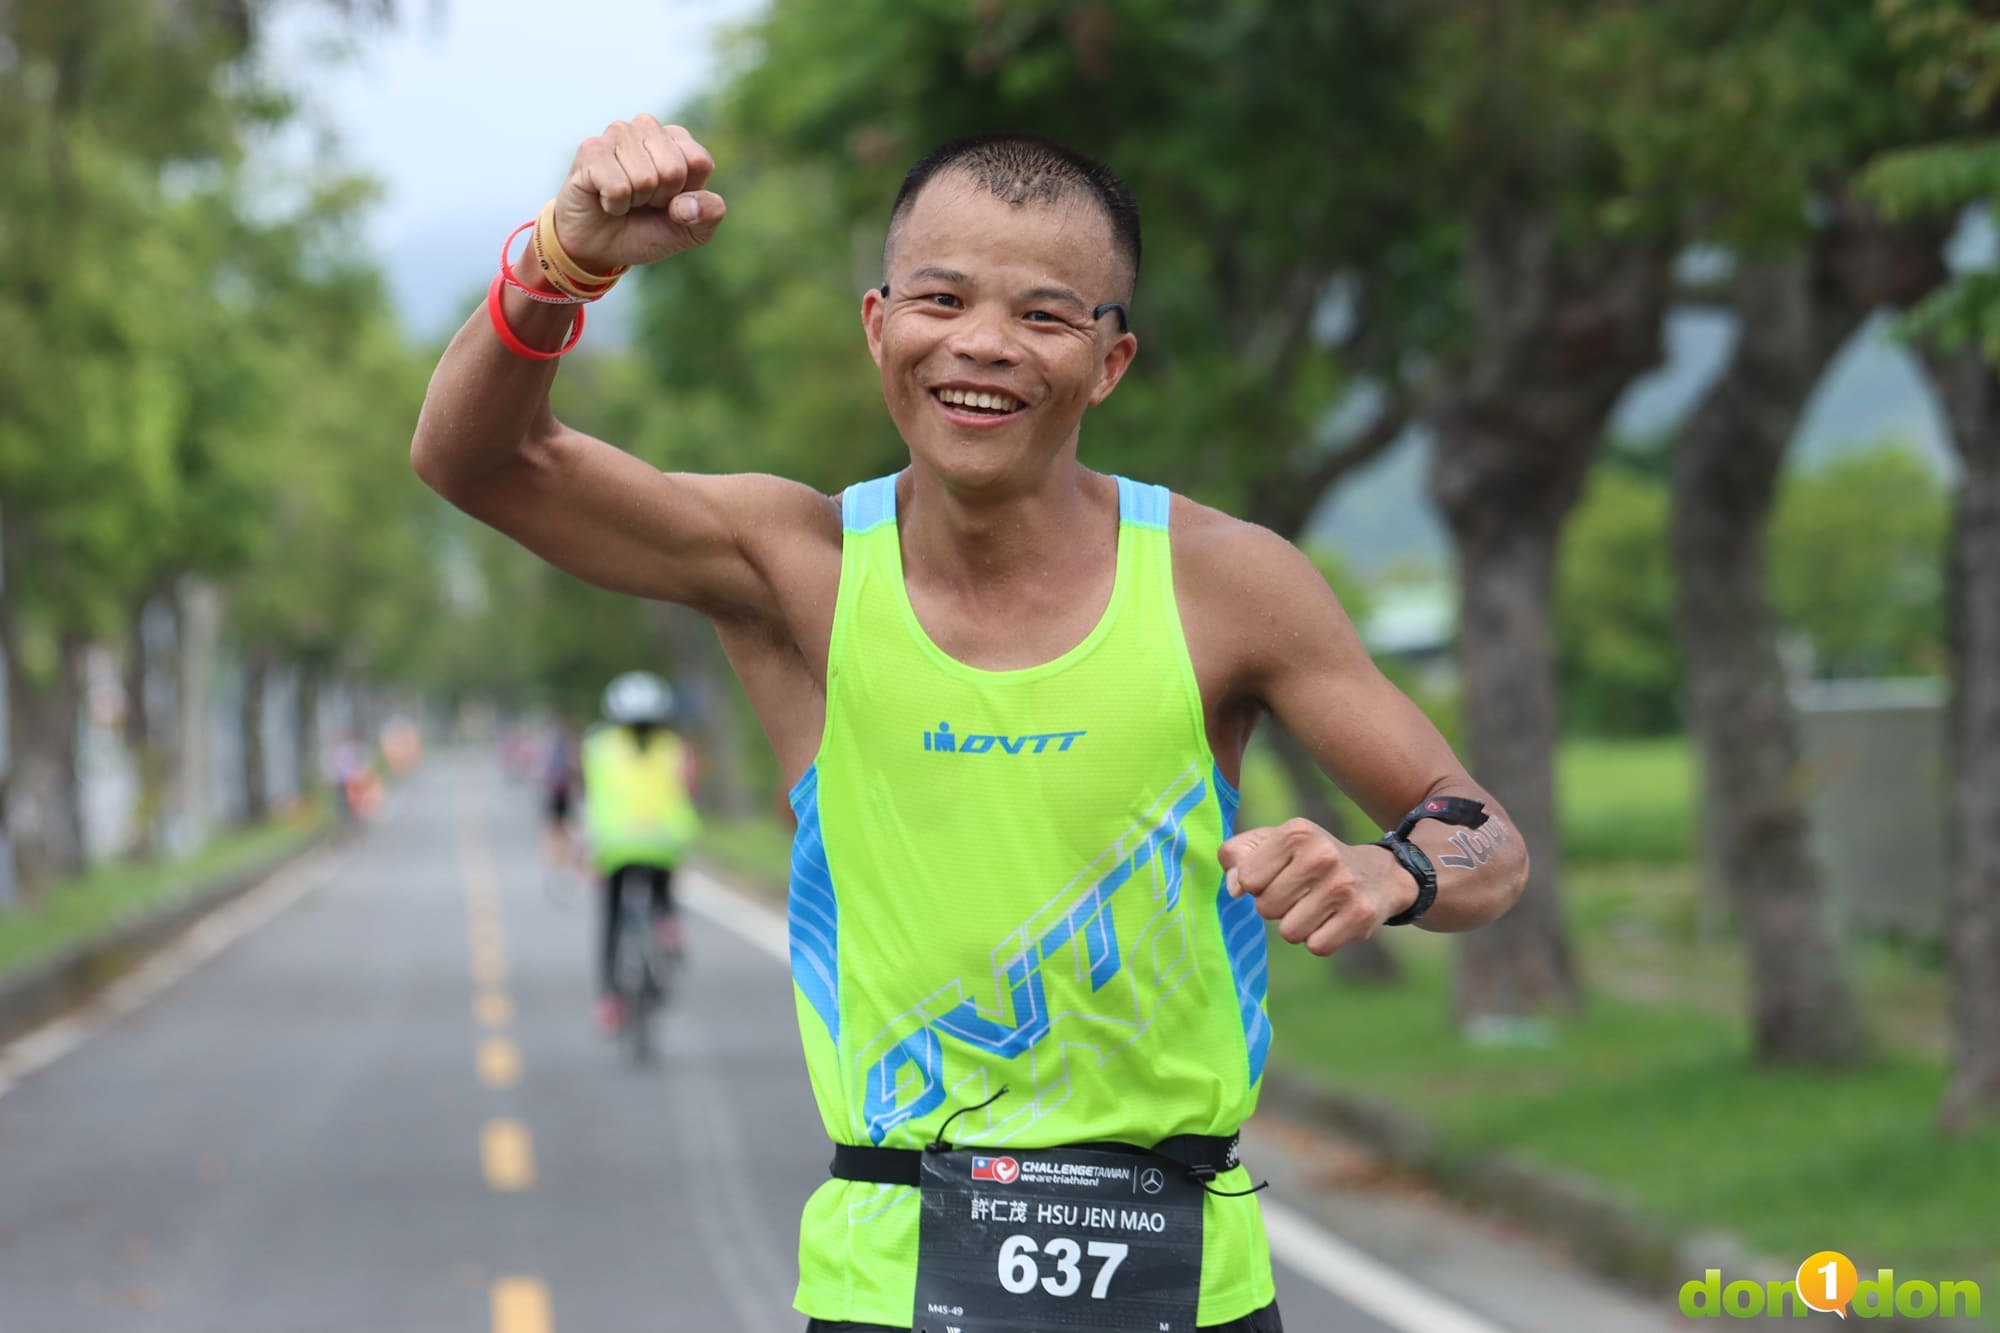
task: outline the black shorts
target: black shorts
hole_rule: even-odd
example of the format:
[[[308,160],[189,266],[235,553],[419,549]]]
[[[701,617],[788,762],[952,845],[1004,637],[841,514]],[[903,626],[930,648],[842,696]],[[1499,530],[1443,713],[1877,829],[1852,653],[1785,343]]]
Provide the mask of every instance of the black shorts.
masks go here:
[[[548,794],[546,806],[546,821],[555,825],[567,825],[572,805],[572,796],[568,786],[561,786],[553,789]]]
[[[1221,1325],[1201,1326],[1197,1333],[1283,1333],[1283,1327],[1276,1302],[1244,1317]],[[806,1333],[911,1333],[910,1329],[882,1325],[812,1319],[808,1323]]]

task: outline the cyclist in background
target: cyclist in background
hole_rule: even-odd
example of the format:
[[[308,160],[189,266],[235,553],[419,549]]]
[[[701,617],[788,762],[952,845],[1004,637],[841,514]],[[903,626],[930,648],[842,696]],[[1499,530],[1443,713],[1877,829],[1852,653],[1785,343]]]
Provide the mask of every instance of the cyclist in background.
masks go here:
[[[693,775],[691,752],[671,726],[675,696],[665,680],[637,670],[620,675],[607,686],[603,698],[604,723],[592,730],[583,741],[584,828],[590,840],[592,865],[605,884],[600,940],[598,1022],[607,1032],[617,1033],[623,1022],[622,1001],[614,989],[613,970],[622,894],[646,887],[657,945],[672,959],[681,955],[680,931],[671,893],[673,871],[700,828],[692,797]]]

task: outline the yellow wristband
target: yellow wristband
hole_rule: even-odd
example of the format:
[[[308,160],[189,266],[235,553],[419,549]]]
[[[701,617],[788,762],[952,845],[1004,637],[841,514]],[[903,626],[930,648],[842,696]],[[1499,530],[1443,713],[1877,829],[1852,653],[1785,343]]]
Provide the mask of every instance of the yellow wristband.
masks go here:
[[[579,302],[594,301],[609,291],[610,285],[599,287],[586,287],[574,283],[551,260],[545,248],[539,221],[531,232],[531,249],[542,277],[551,287],[564,296]]]
[[[535,235],[538,261],[542,263],[553,285],[557,285],[556,274],[567,280],[567,286],[582,289],[583,295],[603,295],[627,270],[628,266],[618,266],[607,274],[594,274],[577,263],[562,247],[555,223],[555,200],[551,199],[545,206],[537,220]]]

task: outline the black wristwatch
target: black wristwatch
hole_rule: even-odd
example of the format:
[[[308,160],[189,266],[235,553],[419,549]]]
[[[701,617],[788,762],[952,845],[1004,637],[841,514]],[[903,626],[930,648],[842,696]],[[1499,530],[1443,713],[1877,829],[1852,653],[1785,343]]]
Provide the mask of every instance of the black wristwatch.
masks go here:
[[[1399,863],[1416,881],[1417,897],[1410,907],[1384,921],[1383,925],[1394,926],[1413,924],[1429,910],[1436,900],[1437,882],[1435,869],[1427,854],[1408,840],[1408,835],[1421,820],[1434,819],[1450,824],[1472,828],[1482,826],[1489,818],[1482,802],[1459,797],[1433,797],[1413,808],[1398,825],[1375,844],[1389,850]]]

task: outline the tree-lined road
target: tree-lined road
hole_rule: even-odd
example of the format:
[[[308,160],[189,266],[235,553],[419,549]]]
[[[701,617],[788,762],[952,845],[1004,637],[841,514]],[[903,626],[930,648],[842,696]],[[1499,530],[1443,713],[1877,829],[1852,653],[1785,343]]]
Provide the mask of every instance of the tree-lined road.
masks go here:
[[[635,1072],[589,1027],[588,901],[565,882],[554,892],[539,865],[532,794],[505,784],[482,754],[435,758],[363,836],[264,890],[242,910],[274,917],[156,999],[37,1070],[33,1050],[0,1054],[0,1331],[7,1333],[345,1333],[602,1332],[617,1329],[792,1331],[797,1213],[829,1157],[799,1056],[777,917],[714,886],[692,885],[692,982],[665,1021],[660,1069]],[[1439,1310],[1369,1317],[1287,1265],[1278,1279],[1289,1328],[1347,1333],[1444,1330]],[[1495,1326],[1469,1319],[1459,1333],[1495,1333]]]

